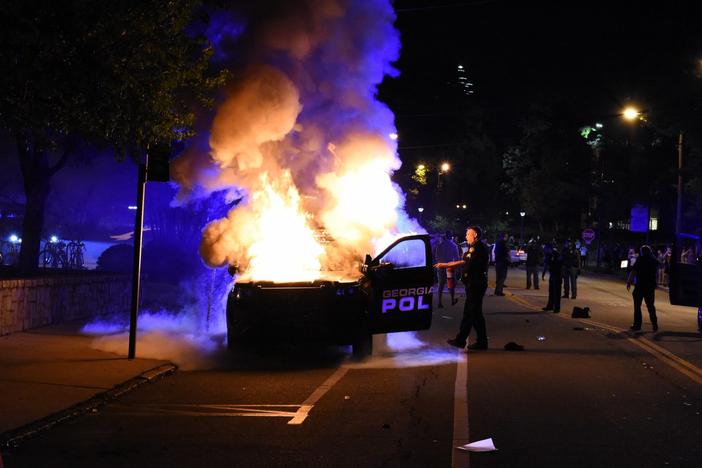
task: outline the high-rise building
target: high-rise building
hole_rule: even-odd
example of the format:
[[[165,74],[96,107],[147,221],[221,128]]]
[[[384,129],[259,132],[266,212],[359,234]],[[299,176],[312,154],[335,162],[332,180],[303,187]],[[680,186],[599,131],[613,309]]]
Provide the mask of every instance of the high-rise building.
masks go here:
[[[459,64],[457,67],[457,73],[458,85],[461,90],[465,95],[469,96],[474,94],[474,84],[467,75],[466,69],[463,65]]]

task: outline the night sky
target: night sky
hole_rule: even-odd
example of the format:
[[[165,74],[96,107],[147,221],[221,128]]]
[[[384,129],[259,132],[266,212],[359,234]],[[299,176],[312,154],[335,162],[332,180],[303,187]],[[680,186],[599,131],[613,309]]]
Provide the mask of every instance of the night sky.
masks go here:
[[[500,138],[512,138],[520,120],[525,117],[532,102],[565,101],[581,111],[584,123],[614,115],[630,100],[653,111],[652,106],[679,106],[690,101],[684,94],[691,82],[699,81],[699,61],[702,56],[702,36],[699,21],[701,8],[699,2],[657,2],[647,5],[642,2],[563,2],[558,6],[551,2],[528,2],[480,1],[470,2],[399,0],[395,2],[403,49],[398,66],[402,74],[400,78],[384,83],[380,93],[396,113],[399,130],[405,134],[404,146],[436,144],[436,133],[455,124],[456,112],[478,106],[486,110],[499,124]],[[455,68],[460,62],[474,84],[475,94],[466,100],[447,93],[445,84],[456,79]]]
[[[658,123],[691,113],[688,124],[702,121],[693,117],[700,105],[698,96],[702,96],[702,29],[699,22],[702,6],[700,2],[658,2],[650,6],[640,2],[561,2],[560,7],[552,2],[461,1],[451,0],[396,0],[394,4],[402,46],[400,58],[396,65],[401,74],[398,78],[385,78],[378,95],[393,111],[400,136],[399,151],[406,170],[421,158],[434,154],[440,158],[467,120],[483,124],[497,146],[498,155],[521,137],[521,124],[529,118],[531,106],[538,103],[565,102],[581,115],[583,125],[607,119],[613,121],[624,104],[631,101],[647,109]],[[72,198],[61,187],[70,185],[71,173],[94,170],[99,164],[84,167],[84,161],[77,161],[55,180],[50,205],[61,202],[73,206],[73,200],[86,196],[81,192]],[[21,189],[16,160],[6,157],[0,180],[3,200],[21,201]],[[458,64],[464,65],[475,94],[466,97],[456,85]],[[121,205],[131,203],[134,191],[129,184],[120,184],[120,195],[110,194]],[[133,178],[134,166],[126,162],[118,167],[127,179]],[[11,142],[2,140],[0,144],[11,154],[14,150]],[[111,155],[104,158],[111,163]]]

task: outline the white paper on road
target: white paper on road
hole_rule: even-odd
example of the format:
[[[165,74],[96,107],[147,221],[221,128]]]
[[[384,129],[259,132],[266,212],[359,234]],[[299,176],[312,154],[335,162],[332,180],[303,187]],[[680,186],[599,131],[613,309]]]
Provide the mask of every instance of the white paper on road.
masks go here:
[[[496,451],[497,449],[494,445],[492,438],[489,438],[467,444],[457,447],[460,450],[468,451],[473,452],[483,452]]]

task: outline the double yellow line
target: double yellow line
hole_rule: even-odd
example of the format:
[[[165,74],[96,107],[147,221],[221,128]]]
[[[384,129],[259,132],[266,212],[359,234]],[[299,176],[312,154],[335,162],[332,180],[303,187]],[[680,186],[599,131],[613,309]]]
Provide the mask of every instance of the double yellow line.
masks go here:
[[[587,319],[577,319],[582,323],[608,330],[619,334],[633,344],[639,347],[670,367],[676,370],[689,378],[698,384],[702,385],[702,370],[686,360],[679,357],[662,347],[641,336],[634,337],[625,332],[626,330],[607,324]],[[542,310],[521,297],[509,293],[507,297],[514,302],[526,308],[533,310]]]

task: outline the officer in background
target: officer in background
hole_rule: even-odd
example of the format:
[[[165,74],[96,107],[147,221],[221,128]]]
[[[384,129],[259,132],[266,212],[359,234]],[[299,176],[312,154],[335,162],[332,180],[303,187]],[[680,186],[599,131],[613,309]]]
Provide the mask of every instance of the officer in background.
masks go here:
[[[526,264],[526,289],[530,289],[532,285],[532,280],[533,278],[534,289],[539,290],[539,265],[544,261],[544,251],[541,245],[533,238],[531,238],[525,250],[527,255]]]
[[[499,296],[504,296],[503,289],[506,280],[510,259],[509,248],[507,244],[507,233],[504,232],[499,234],[494,247],[495,261],[496,283],[494,295]]]
[[[652,327],[654,332],[658,330],[656,310],[654,303],[655,299],[656,279],[656,272],[658,265],[656,258],[652,255],[652,249],[647,245],[643,245],[640,250],[640,255],[630,271],[626,284],[627,291],[629,291],[632,283],[636,285],[633,292],[634,310],[634,320],[630,330],[640,330],[642,323],[642,312],[641,307],[642,301],[645,301]]]
[[[469,226],[466,232],[466,238],[468,249],[461,260],[444,263],[438,263],[434,266],[438,268],[462,267],[462,277],[466,290],[466,299],[460,329],[455,338],[447,340],[448,344],[460,348],[465,348],[471,329],[475,327],[477,337],[475,342],[467,347],[471,350],[483,350],[488,348],[488,344],[485,320],[482,309],[483,298],[487,289],[487,272],[490,255],[487,246],[481,241],[482,231],[478,226]]]
[[[547,260],[549,275],[549,289],[548,304],[541,310],[548,311],[553,310],[554,313],[560,313],[561,286],[562,278],[563,258],[558,247],[558,243],[554,240],[551,252]]]
[[[563,260],[562,274],[563,278],[563,298],[568,298],[570,293],[570,299],[576,299],[577,295],[577,280],[580,270],[580,252],[571,244],[569,240],[565,240],[562,254]]]

